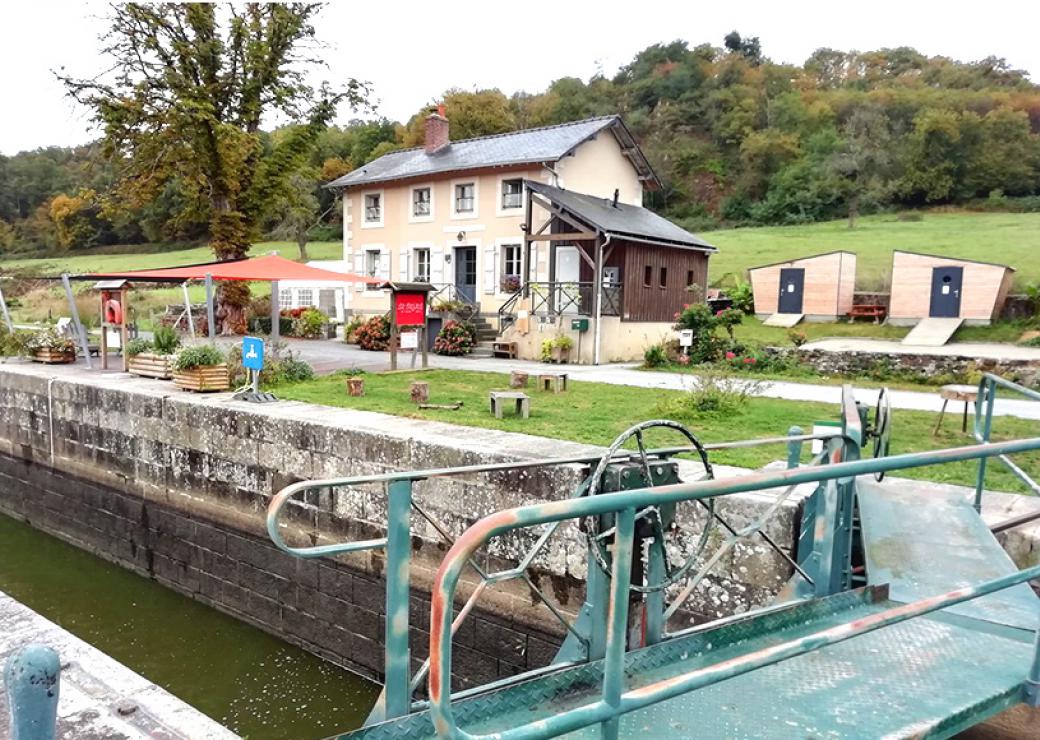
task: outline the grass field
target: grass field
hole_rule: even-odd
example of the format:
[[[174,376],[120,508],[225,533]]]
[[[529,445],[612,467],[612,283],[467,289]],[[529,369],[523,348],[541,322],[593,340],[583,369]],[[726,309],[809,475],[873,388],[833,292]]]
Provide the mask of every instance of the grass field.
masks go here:
[[[905,221],[892,214],[863,217],[851,231],[844,220],[799,226],[750,228],[705,232],[702,236],[720,249],[710,260],[709,282],[716,282],[729,273],[745,278],[749,267],[842,249],[857,253],[857,290],[880,289],[889,285],[892,251],[897,250],[915,251],[946,256],[1004,263],[1016,268],[1016,288],[1040,280],[1040,214],[980,213],[924,211],[920,221]]]
[[[488,411],[488,391],[508,388],[508,374],[436,370],[431,371],[365,375],[365,396],[348,397],[345,376],[336,374],[274,389],[279,398],[380,412],[413,418],[432,419],[460,425],[518,432],[605,446],[630,425],[663,414],[659,404],[684,393],[680,391],[668,391],[573,381],[564,395],[544,394],[531,389],[531,416],[526,420],[509,415],[497,420]],[[838,405],[754,398],[740,412],[681,419],[704,443],[782,435],[794,424],[810,430],[814,421],[839,418]],[[937,438],[931,435],[936,417],[933,413],[900,411],[894,413],[893,454],[969,444],[969,438],[961,433],[956,419],[950,419]],[[715,462],[755,468],[785,456],[782,445],[716,452],[711,456]],[[905,476],[973,485],[976,467],[968,462],[905,471]],[[429,382],[431,403],[464,402],[459,410],[419,410],[409,399],[409,384],[418,378]],[[1036,435],[1036,421],[999,417],[994,421],[994,438],[1024,437]],[[1025,491],[1000,465],[992,465],[986,483],[992,490]],[[1029,470],[1040,470],[1040,454],[1018,460]],[[647,445],[675,444],[675,438],[669,435],[647,439]]]

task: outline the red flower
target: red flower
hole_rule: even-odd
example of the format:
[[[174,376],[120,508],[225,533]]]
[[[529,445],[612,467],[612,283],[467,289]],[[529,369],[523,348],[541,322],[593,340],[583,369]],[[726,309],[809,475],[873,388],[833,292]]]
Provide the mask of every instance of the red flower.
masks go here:
[[[754,363],[754,358],[746,357],[743,360],[744,364]]]
[[[731,360],[735,358],[735,353],[731,351],[727,351],[725,355],[726,359]]]

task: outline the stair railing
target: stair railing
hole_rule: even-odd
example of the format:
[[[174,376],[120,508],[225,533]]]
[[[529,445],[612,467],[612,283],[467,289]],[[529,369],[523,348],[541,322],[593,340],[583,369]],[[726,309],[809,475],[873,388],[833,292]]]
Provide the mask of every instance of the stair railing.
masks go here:
[[[990,444],[995,405],[998,388],[1003,388],[1023,396],[1032,401],[1040,401],[1040,392],[1028,388],[991,373],[985,373],[980,381],[976,399],[973,432],[974,439],[983,445]],[[1035,495],[1040,495],[1040,485],[1005,454],[994,456]],[[977,472],[974,505],[977,512],[981,512],[988,456],[979,459]],[[993,526],[994,531],[999,531],[1040,519],[1040,513],[1032,513]]]
[[[441,563],[434,584],[431,610],[429,696],[433,724],[440,737],[469,740],[530,740],[554,737],[600,723],[604,738],[617,738],[620,716],[680,695],[881,628],[961,603],[1040,577],[1040,565],[975,586],[901,606],[746,655],[637,688],[626,688],[625,665],[629,617],[629,591],[632,580],[632,556],[635,545],[637,512],[642,509],[806,483],[828,484],[854,480],[857,476],[967,460],[978,460],[1040,449],[1040,437],[872,459],[855,459],[824,465],[790,468],[781,472],[763,472],[740,478],[679,484],[596,495],[513,508],[484,517],[459,536]],[[551,716],[489,735],[475,735],[459,729],[454,716],[450,683],[452,661],[453,605],[460,577],[473,556],[492,539],[520,529],[544,525],[556,526],[565,520],[614,515],[612,559],[606,637],[599,701],[562,710]],[[1023,691],[1034,700],[1040,684],[1040,629],[1033,661],[1023,672]],[[514,577],[515,570],[487,574],[495,582]]]

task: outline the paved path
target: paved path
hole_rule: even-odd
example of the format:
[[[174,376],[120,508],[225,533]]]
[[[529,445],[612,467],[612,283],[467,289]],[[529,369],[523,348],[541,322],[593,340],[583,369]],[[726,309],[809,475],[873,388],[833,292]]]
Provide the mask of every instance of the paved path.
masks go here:
[[[681,390],[689,389],[694,381],[691,374],[642,371],[635,364],[581,365],[554,365],[530,361],[483,358],[459,358],[442,356],[431,353],[429,357],[431,367],[503,373],[515,369],[523,369],[533,375],[542,372],[568,372],[573,379],[636,387]],[[363,351],[354,346],[338,341],[289,340],[285,343],[320,372],[330,372],[336,369],[354,367],[375,371],[386,370],[389,366],[389,353]],[[841,397],[841,386],[780,381],[763,381],[755,395],[773,398],[839,404]],[[893,408],[938,412],[942,404],[937,389],[933,392],[891,390],[890,397]],[[1009,398],[1005,395],[997,400],[995,414],[1040,420],[1040,403]],[[872,406],[876,401],[878,389],[857,388],[857,398]],[[399,368],[410,368],[411,356],[403,352],[399,356]],[[961,412],[960,404],[954,403],[946,410],[956,417]]]

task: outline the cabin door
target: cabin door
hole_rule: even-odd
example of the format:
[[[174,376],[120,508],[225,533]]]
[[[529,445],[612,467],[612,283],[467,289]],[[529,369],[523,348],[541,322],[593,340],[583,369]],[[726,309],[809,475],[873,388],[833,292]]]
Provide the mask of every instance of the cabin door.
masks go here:
[[[581,258],[577,247],[560,245],[556,249],[555,282],[555,305],[558,313],[576,314],[580,312],[582,302],[579,287]]]
[[[804,268],[783,268],[780,272],[780,286],[778,302],[778,313],[785,314],[802,314],[803,312]]]
[[[455,270],[455,286],[460,296],[471,303],[476,303],[477,271],[477,251],[475,246],[466,246],[454,248]]]
[[[955,318],[959,316],[963,275],[963,268],[959,266],[955,267],[944,266],[933,268],[929,317]]]

